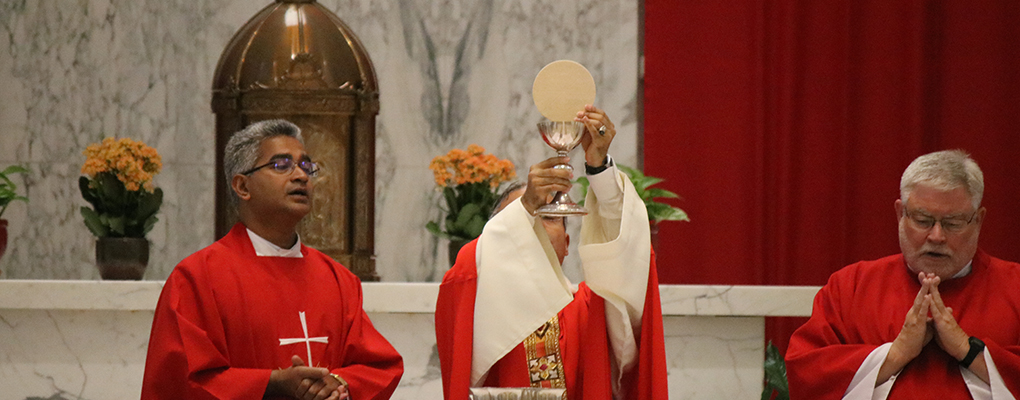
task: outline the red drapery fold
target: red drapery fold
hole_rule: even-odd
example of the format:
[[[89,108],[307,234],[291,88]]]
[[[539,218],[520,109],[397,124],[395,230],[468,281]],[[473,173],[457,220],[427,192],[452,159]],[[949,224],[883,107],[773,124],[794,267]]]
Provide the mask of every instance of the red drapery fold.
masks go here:
[[[690,212],[692,223],[663,223],[657,252],[660,279],[664,283],[719,284],[822,285],[831,273],[852,262],[899,253],[893,201],[898,197],[899,176],[913,158],[931,151],[959,147],[971,153],[985,172],[987,217],[979,245],[997,258],[1020,260],[1013,227],[1020,226],[1020,213],[1013,212],[1020,198],[1020,164],[1016,160],[1020,147],[1020,1],[994,0],[980,3],[929,1],[782,1],[754,0],[725,2],[645,0],[644,165],[646,174],[666,178],[662,186],[685,197],[672,203]],[[768,336],[784,348],[790,333],[802,320],[769,322]]]

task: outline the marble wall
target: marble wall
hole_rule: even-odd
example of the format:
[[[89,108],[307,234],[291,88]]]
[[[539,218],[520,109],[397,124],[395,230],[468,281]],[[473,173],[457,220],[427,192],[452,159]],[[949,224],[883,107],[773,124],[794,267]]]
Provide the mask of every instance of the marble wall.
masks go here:
[[[32,173],[16,179],[31,199],[30,204],[15,203],[3,217],[10,220],[10,246],[0,265],[0,279],[96,279],[92,239],[77,210],[85,204],[76,187],[84,147],[105,137],[131,137],[155,146],[164,158],[164,172],[155,180],[167,196],[157,225],[148,237],[154,242],[147,279],[164,279],[176,262],[213,241],[214,135],[210,106],[212,74],[221,51],[236,30],[270,1],[230,0],[98,0],[74,2],[61,0],[0,0],[0,165],[27,164]],[[530,98],[531,82],[542,65],[563,57],[579,61],[590,69],[598,87],[597,104],[607,110],[621,132],[611,152],[621,163],[637,162],[638,0],[530,0],[326,0],[320,2],[340,16],[358,34],[374,62],[380,84],[381,108],[377,126],[376,247],[378,272],[384,281],[436,281],[447,268],[445,243],[429,235],[423,225],[441,215],[428,164],[431,157],[474,142],[518,164],[518,175],[525,175],[529,165],[554,154],[541,141],[533,125],[541,119]],[[577,265],[567,262],[568,276],[578,279]],[[576,167],[584,159],[574,152]]]

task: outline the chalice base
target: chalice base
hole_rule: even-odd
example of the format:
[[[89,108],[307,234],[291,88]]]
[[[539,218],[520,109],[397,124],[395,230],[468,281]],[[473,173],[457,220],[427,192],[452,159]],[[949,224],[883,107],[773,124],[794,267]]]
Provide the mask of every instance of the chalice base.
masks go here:
[[[570,216],[585,215],[588,213],[585,208],[573,202],[566,193],[559,192],[555,197],[555,199],[552,203],[539,207],[536,211],[536,215],[543,216],[565,217]]]

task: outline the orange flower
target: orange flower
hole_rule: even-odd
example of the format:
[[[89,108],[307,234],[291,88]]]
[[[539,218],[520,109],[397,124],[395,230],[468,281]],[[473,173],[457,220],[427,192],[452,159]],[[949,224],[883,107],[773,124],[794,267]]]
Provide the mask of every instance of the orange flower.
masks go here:
[[[512,179],[516,176],[512,162],[508,160],[502,160],[491,154],[485,154],[485,148],[471,143],[466,150],[458,149],[451,149],[446,155],[434,157],[428,166],[433,173],[436,184],[440,187],[486,182],[494,189],[504,182]]]
[[[82,153],[87,157],[80,172],[90,178],[94,178],[101,173],[110,172],[116,175],[129,191],[136,191],[143,189],[151,192],[154,188],[152,178],[162,170],[162,159],[156,150],[139,141],[134,141],[128,138],[105,138],[102,142],[89,145]]]

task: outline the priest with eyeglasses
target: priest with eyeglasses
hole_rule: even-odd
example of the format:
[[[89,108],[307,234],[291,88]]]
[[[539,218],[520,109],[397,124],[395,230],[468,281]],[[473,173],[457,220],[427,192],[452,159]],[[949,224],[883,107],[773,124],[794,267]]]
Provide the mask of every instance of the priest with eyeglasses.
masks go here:
[[[1020,264],[1000,260],[978,249],[978,236],[987,211],[981,204],[984,186],[983,175],[976,162],[963,151],[951,150],[926,154],[912,161],[901,177],[900,198],[894,202],[898,223],[901,254],[850,265],[834,273],[816,296],[810,320],[793,334],[786,357],[791,399],[1016,399],[1020,389]]]
[[[403,372],[401,356],[375,329],[362,308],[361,282],[354,274],[321,252],[303,245],[296,231],[297,224],[309,212],[317,167],[306,152],[298,126],[280,119],[254,123],[231,137],[225,148],[224,167],[240,221],[222,239],[183,260],[168,277],[156,307],[143,380],[142,399],[353,399],[357,400],[386,399],[392,395]]]

